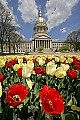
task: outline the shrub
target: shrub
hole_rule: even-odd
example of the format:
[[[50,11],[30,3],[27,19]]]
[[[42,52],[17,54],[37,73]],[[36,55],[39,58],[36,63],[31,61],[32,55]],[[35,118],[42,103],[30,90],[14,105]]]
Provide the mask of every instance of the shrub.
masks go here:
[[[28,52],[25,52],[24,55],[28,55]]]
[[[65,46],[61,46],[59,49],[60,52],[65,51],[70,51],[70,49],[66,44]]]
[[[43,46],[39,46],[38,48],[38,52],[40,52],[44,49]]]

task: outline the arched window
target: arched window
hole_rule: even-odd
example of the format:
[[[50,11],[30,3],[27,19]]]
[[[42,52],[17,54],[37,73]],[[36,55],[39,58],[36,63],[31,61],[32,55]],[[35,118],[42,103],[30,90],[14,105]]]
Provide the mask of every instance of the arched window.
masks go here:
[[[37,33],[39,31],[38,27],[37,29]]]

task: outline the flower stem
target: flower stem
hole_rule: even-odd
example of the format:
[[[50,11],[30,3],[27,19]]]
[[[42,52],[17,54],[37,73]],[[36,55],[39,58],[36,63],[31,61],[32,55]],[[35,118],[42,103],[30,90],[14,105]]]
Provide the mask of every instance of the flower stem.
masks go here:
[[[50,116],[49,120],[53,120],[53,115],[50,115]]]
[[[15,113],[16,111],[15,107],[14,109],[13,107],[13,120],[17,120],[17,114]]]

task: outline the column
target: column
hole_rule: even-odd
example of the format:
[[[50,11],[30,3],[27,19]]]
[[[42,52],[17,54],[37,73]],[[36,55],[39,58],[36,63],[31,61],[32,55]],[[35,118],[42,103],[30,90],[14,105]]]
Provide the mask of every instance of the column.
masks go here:
[[[37,41],[37,49],[38,47],[38,39]]]
[[[47,42],[46,40],[47,44],[46,48],[48,49],[48,39]]]
[[[45,48],[45,39],[44,41],[44,50]]]
[[[50,47],[50,40],[48,40],[49,42],[49,49]]]
[[[35,41],[35,50],[36,48],[36,39]]]
[[[34,41],[32,41],[32,48],[34,52]]]
[[[45,39],[45,50],[46,48],[47,43]]]
[[[49,48],[49,39],[48,41],[48,50]]]
[[[50,39],[50,48],[52,48],[52,41]]]
[[[37,49],[39,46],[39,41],[38,39],[38,44]]]
[[[39,47],[40,45],[40,39],[39,41]]]
[[[36,49],[37,47],[37,39],[36,41]]]
[[[48,48],[50,48],[50,40],[48,40],[49,46],[48,44]]]

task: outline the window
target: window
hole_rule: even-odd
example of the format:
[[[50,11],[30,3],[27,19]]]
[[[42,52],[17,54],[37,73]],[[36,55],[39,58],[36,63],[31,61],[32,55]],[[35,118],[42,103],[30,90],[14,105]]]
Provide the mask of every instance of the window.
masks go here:
[[[37,33],[39,31],[38,27],[37,29]]]
[[[42,28],[40,28],[40,31],[42,31]]]

